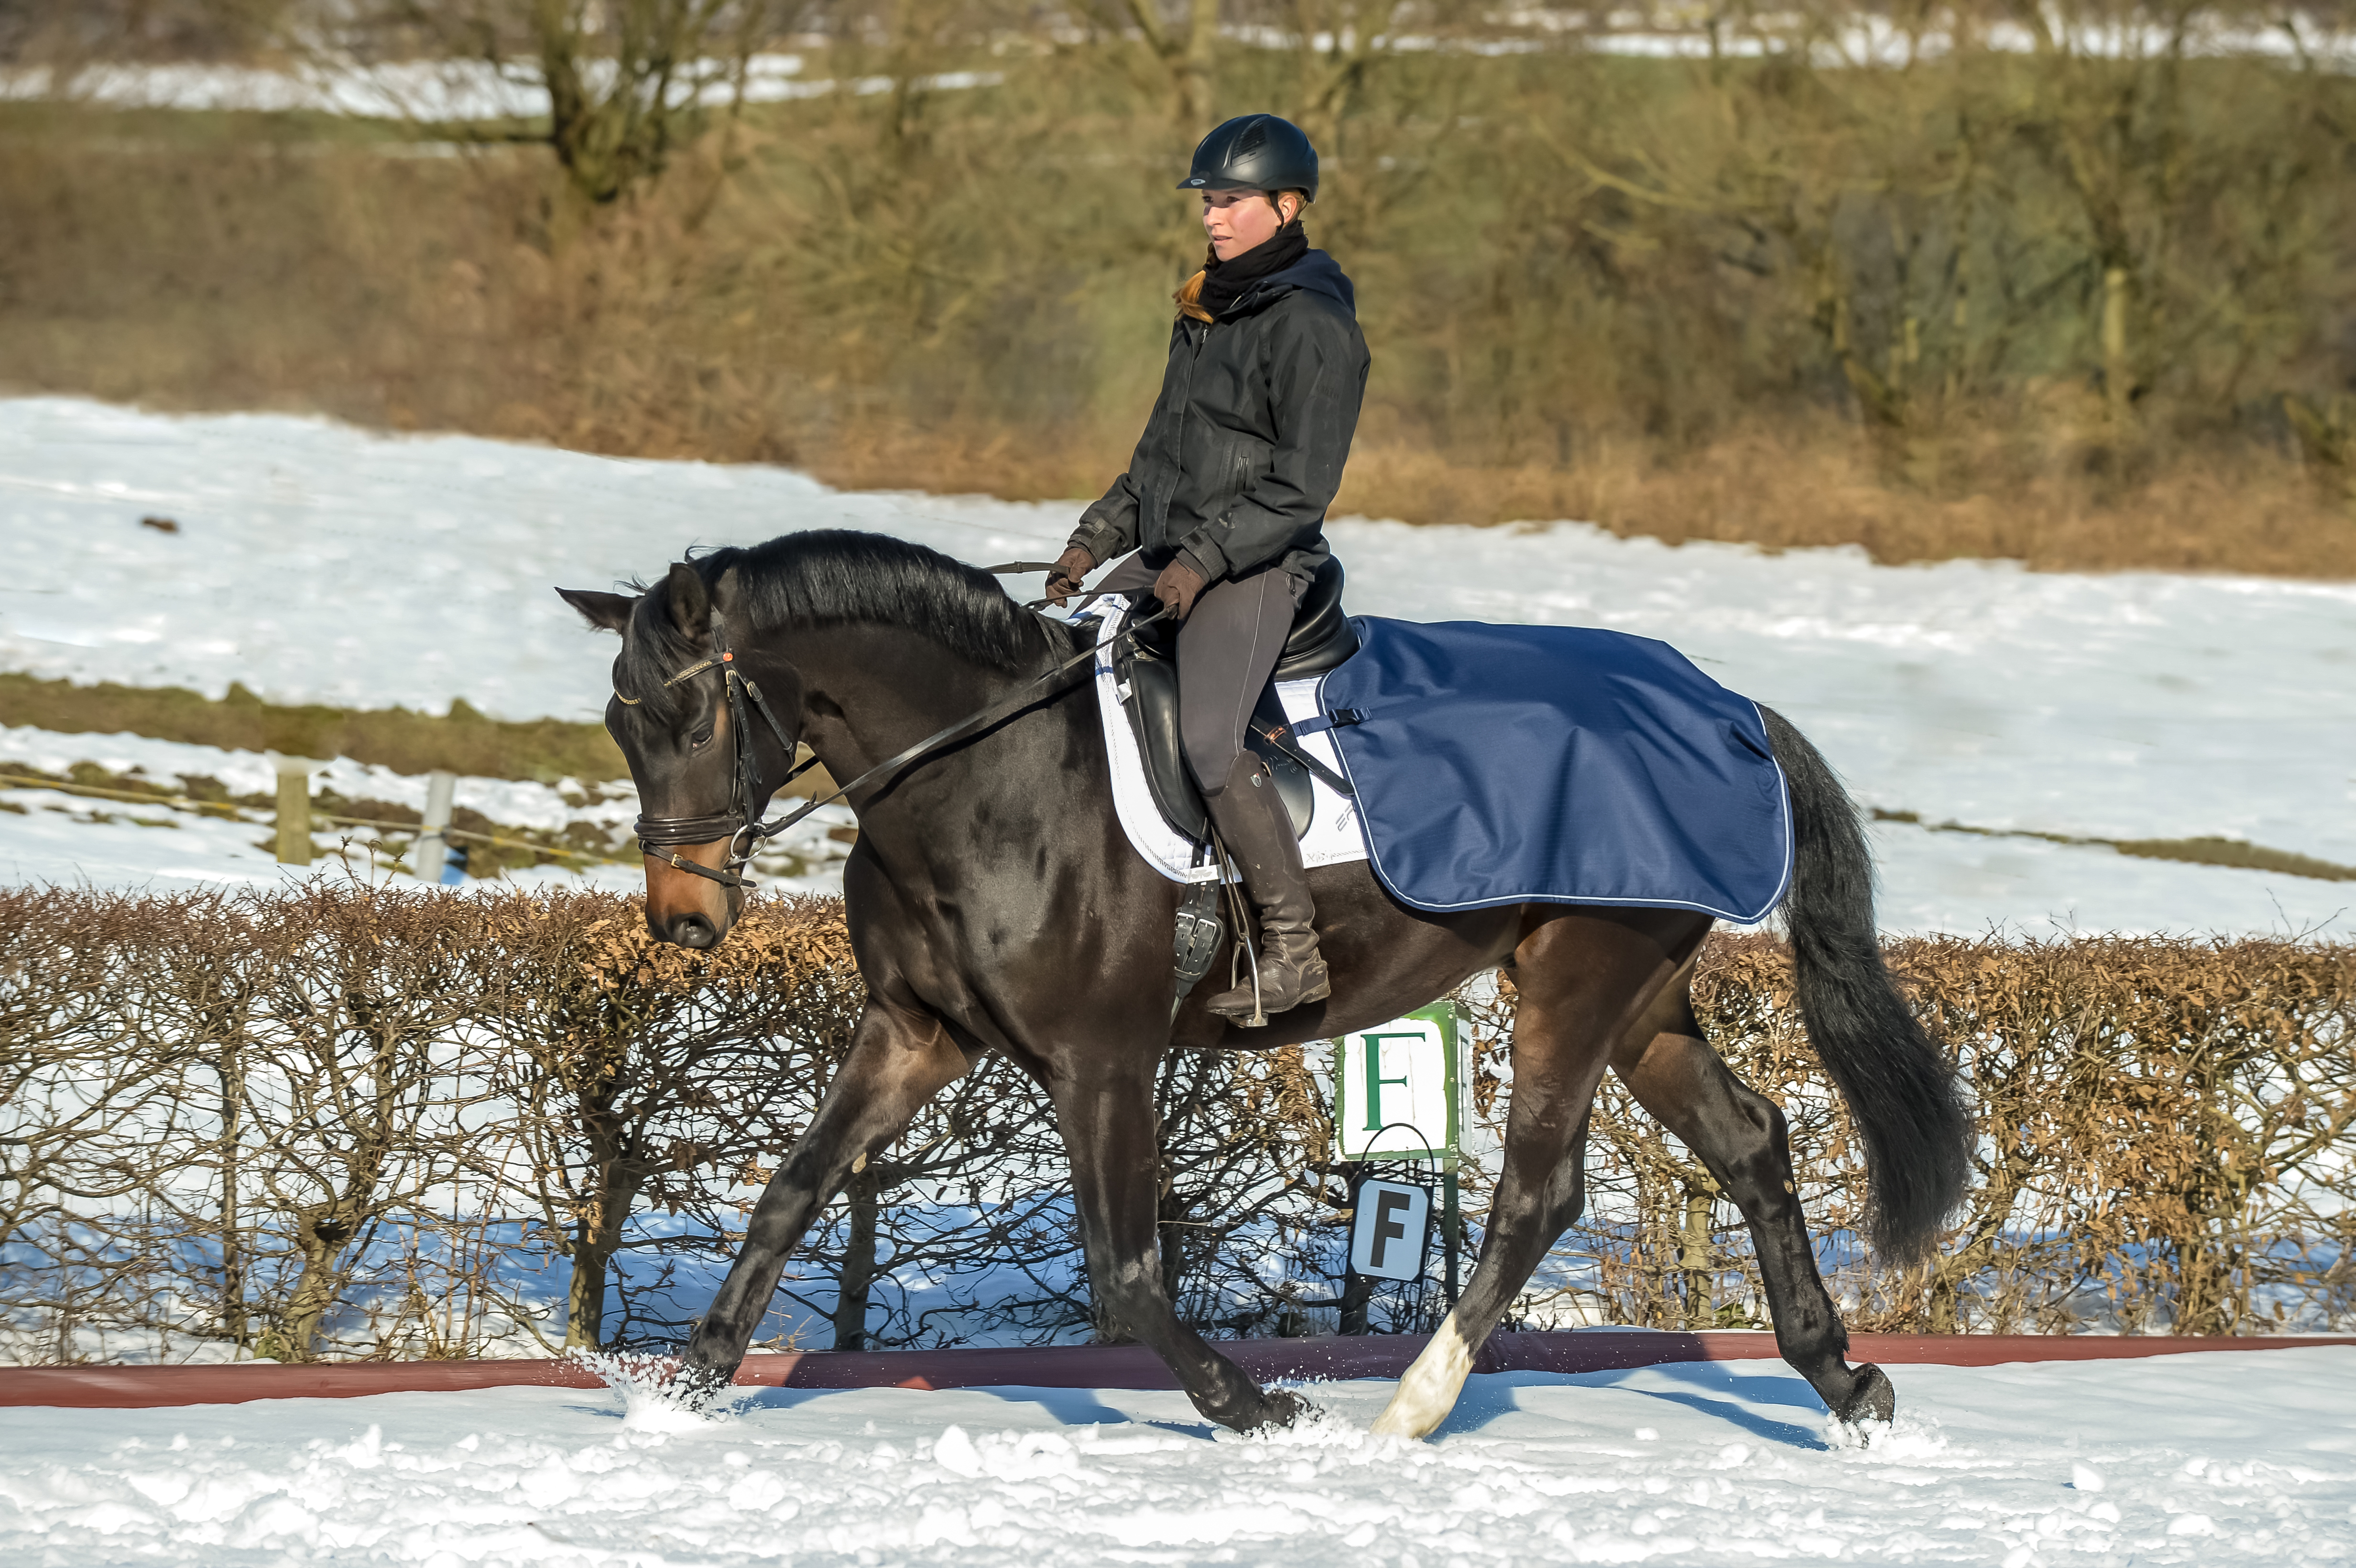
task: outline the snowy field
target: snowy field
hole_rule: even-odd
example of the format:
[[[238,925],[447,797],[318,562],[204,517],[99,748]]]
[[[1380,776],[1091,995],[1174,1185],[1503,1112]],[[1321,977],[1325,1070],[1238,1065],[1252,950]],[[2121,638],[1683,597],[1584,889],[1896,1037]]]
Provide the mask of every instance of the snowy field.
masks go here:
[[[209,63],[98,64],[72,71],[37,67],[0,70],[0,101],[80,102],[102,107],[273,112],[305,112],[430,123],[548,114],[549,95],[535,63],[520,59],[499,64],[476,59],[361,62],[322,46],[284,69]],[[1523,6],[1496,20],[1529,31],[1481,38],[1391,34],[1377,46],[1397,54],[1455,48],[1487,55],[1522,54],[1575,44],[1593,53],[1655,59],[1759,59],[1805,48],[1818,69],[1899,68],[1954,52],[1954,36],[1927,17],[1912,27],[1875,15],[1858,17],[1826,32],[1821,16],[1761,14],[1731,26],[1660,27],[1662,17]],[[2331,16],[2296,11],[2253,27],[2199,20],[2181,31],[2158,21],[2077,20],[2057,13],[2041,20],[2060,47],[2084,58],[2149,58],[2165,55],[2308,61],[2345,69],[2356,57],[2356,39]],[[846,89],[862,96],[893,90],[894,78],[810,79],[798,54],[759,53],[747,58],[740,87],[731,60],[711,57],[681,64],[672,83],[671,101],[766,103],[819,97]],[[1974,30],[1975,46],[2020,55],[2052,47],[2017,21],[1998,20]],[[1219,29],[1230,45],[1288,51],[1301,47],[1298,33],[1272,27],[1230,24]],[[919,79],[918,86],[934,91],[997,85],[1002,75],[969,70]],[[592,91],[606,91],[611,77],[592,59],[586,73]],[[1315,32],[1308,41],[1321,53],[1336,48],[1332,32]],[[1058,43],[1087,42],[1090,34],[1067,28]]]
[[[235,679],[272,699],[441,709],[456,696],[502,718],[597,719],[613,644],[587,631],[551,591],[657,573],[688,544],[739,543],[819,526],[879,528],[980,563],[1054,556],[1079,506],[832,490],[787,469],[616,460],[463,437],[391,437],[284,415],[167,417],[67,399],[0,400],[0,669],[221,692]],[[1866,804],[1934,823],[2123,839],[2225,837],[2356,866],[2356,584],[2156,574],[2041,575],[2003,562],[1879,568],[1853,549],[1768,554],[1742,547],[1622,540],[1578,524],[1483,529],[1343,520],[1330,527],[1358,613],[1605,626],[1668,640],[1732,688],[1782,709],[1818,742]],[[1896,823],[1877,826],[1885,926],[1897,931],[2155,931],[2356,935],[2356,884],[2128,858],[2105,848],[1943,832]],[[38,810],[0,816],[0,878],[131,885],[278,876],[252,827],[91,823]],[[117,764],[153,742],[18,731],[0,742],[0,763],[41,756]],[[527,786],[468,780],[460,804],[528,811]],[[210,752],[189,765],[221,777],[262,762]],[[423,787],[369,781],[379,799]],[[140,527],[145,515],[176,519],[177,534]]]
[[[1988,1369],[1898,1367],[1899,1419],[1867,1447],[1832,1431],[1807,1385],[1775,1361],[1684,1365],[1606,1374],[1475,1376],[1452,1420],[1428,1444],[1366,1436],[1390,1385],[1351,1381],[1311,1390],[1324,1413],[1294,1433],[1250,1439],[1208,1428],[1177,1393],[1026,1389],[753,1392],[734,1413],[711,1422],[595,1392],[524,1389],[142,1411],[0,1410],[0,1560],[50,1568],[134,1563],[661,1565],[904,1564],[1284,1563],[1287,1568],[1435,1568],[1585,1563],[1726,1565],[1762,1562],[2297,1568],[2356,1557],[2356,1349],[2313,1349]]]

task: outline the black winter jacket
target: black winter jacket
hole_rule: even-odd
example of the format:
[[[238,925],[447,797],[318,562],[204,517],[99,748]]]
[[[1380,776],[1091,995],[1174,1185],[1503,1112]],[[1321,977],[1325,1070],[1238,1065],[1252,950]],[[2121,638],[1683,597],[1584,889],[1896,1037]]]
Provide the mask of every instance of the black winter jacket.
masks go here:
[[[1260,280],[1213,325],[1181,315],[1173,325],[1163,386],[1128,470],[1084,515],[1071,539],[1102,563],[1141,546],[1147,564],[1159,567],[1175,556],[1213,582],[1275,565],[1307,581],[1331,554],[1321,534],[1324,515],[1338,487],[1360,410],[1370,358],[1355,320],[1353,285],[1330,256],[1313,249],[1290,266]]]

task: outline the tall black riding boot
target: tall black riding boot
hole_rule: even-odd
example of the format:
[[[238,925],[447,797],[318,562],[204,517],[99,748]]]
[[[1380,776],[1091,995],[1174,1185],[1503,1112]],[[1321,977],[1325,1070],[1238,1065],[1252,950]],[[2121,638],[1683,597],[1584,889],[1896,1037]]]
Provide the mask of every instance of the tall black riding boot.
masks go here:
[[[1262,761],[1247,750],[1232,767],[1225,790],[1205,799],[1213,821],[1241,871],[1244,892],[1260,920],[1257,997],[1250,982],[1208,998],[1207,1009],[1249,1028],[1305,1003],[1325,999],[1332,995],[1328,968],[1318,950],[1312,901],[1299,843],[1287,812]]]

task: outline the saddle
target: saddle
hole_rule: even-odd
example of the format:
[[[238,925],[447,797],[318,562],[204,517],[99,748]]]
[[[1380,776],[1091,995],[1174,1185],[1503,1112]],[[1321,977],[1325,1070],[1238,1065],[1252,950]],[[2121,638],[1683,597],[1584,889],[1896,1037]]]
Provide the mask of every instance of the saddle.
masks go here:
[[[1313,795],[1311,767],[1289,746],[1289,720],[1275,692],[1277,683],[1320,675],[1341,665],[1358,650],[1358,638],[1341,603],[1344,572],[1339,560],[1328,558],[1305,592],[1269,685],[1260,694],[1247,731],[1247,745],[1265,761],[1297,835],[1306,833],[1313,817]],[[1176,833],[1199,846],[1208,835],[1207,812],[1183,752],[1180,733],[1176,624],[1162,621],[1125,640],[1115,666],[1124,709],[1138,741],[1150,793],[1161,816]]]

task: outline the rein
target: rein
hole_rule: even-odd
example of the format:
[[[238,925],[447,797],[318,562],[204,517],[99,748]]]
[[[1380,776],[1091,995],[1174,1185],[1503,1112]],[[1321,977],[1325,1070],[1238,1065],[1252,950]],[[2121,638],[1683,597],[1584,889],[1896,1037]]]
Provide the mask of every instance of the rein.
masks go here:
[[[815,755],[794,765],[771,791],[762,791],[744,709],[748,705],[761,714],[789,760],[797,748],[753,678],[738,668],[717,611],[712,614],[715,654],[666,679],[667,688],[715,668],[724,677],[735,764],[730,806],[725,812],[682,817],[639,816],[633,828],[644,853],[678,869],[747,891],[758,885],[742,874],[761,842],[781,835],[824,806],[926,756],[952,740],[1018,711],[1077,667],[1095,658],[1100,649],[1093,643],[1012,694],[934,732],[832,791],[768,823],[757,820],[757,805],[770,795],[819,763]],[[729,842],[724,869],[715,869],[678,855],[675,846],[709,842],[724,835]],[[1118,633],[1123,639],[1171,613],[1167,605]],[[615,693],[626,705],[637,701]]]

